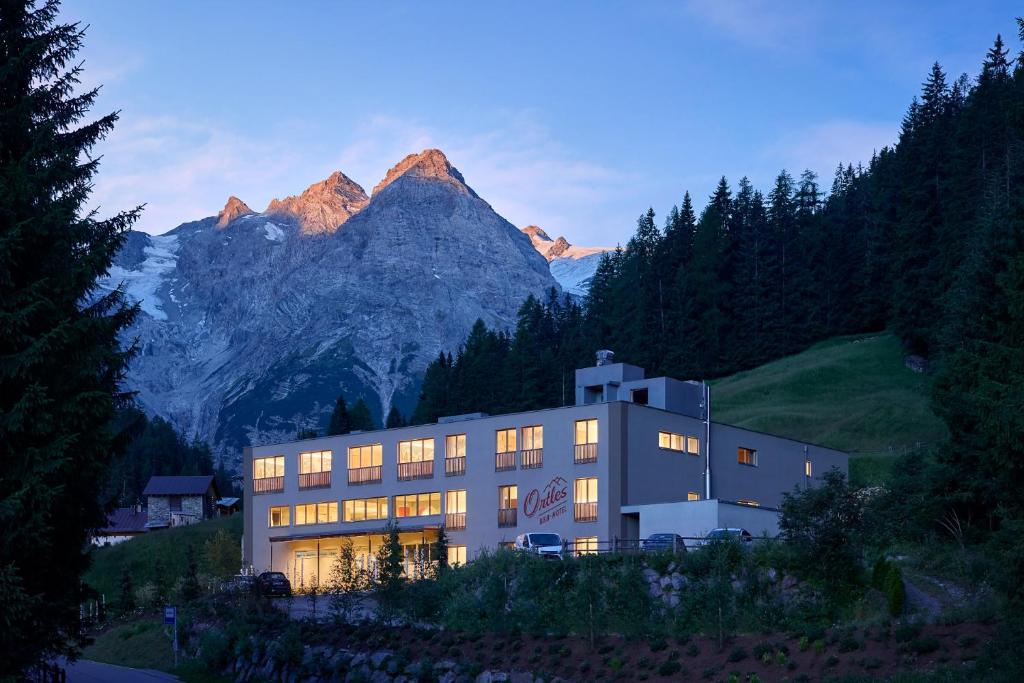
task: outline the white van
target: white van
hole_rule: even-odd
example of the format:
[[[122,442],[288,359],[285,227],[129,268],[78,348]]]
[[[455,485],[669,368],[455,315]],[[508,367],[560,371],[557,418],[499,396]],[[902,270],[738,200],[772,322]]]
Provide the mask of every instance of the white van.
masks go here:
[[[535,554],[548,559],[562,559],[563,547],[562,540],[559,534],[553,533],[535,533],[529,533],[521,534],[516,537],[515,544],[516,549]]]

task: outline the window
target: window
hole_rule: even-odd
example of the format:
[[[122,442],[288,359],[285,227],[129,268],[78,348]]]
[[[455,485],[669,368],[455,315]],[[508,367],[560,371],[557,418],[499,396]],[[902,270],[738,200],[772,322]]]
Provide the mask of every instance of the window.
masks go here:
[[[678,451],[684,451],[684,436],[680,434],[665,432],[659,432],[659,448],[664,449]]]
[[[465,565],[467,561],[467,547],[464,545],[448,545],[448,566]]]
[[[805,459],[805,476],[809,478],[813,477],[812,461],[809,459]]]
[[[516,526],[517,520],[517,513],[518,491],[517,486],[513,485],[499,486],[498,523],[499,527],[511,527]]]
[[[631,401],[636,404],[647,405],[648,403],[648,391],[647,387],[642,389],[637,389],[631,390]]]
[[[698,501],[702,498],[700,498],[700,494],[697,492],[691,492],[693,491],[687,493],[687,500],[690,501]]]
[[[698,437],[692,436],[687,436],[687,453],[694,455],[700,455],[700,443]]]
[[[348,447],[348,484],[355,484],[378,483],[382,480],[382,445],[380,443]]]
[[[459,434],[457,435],[450,435],[446,436],[446,458],[450,458],[465,457],[466,453],[466,434]]]
[[[343,501],[343,506],[344,522],[350,522],[372,520],[380,520],[388,518],[388,501],[387,497],[376,497],[378,498],[356,499]]]
[[[516,430],[513,428],[509,429],[496,430],[496,453],[507,453],[516,451]]]
[[[288,506],[275,506],[269,508],[268,523],[268,527],[277,527],[288,526],[290,523]]]
[[[170,495],[168,498],[169,510],[173,512],[180,512],[182,508],[182,496],[178,495]]]
[[[751,466],[757,466],[757,452],[756,450],[743,447],[738,447],[738,460],[739,464]]]
[[[428,478],[433,477],[434,445],[434,438],[403,441],[399,442],[398,449],[398,480],[408,480]]]
[[[576,555],[595,554],[598,550],[598,538],[595,536],[589,536],[585,537],[575,537],[574,550]]]
[[[589,477],[576,479],[574,489],[574,516],[576,521],[584,522],[597,521],[597,504],[598,500],[597,481],[597,477]]]
[[[466,529],[466,490],[451,490],[446,492],[445,509],[445,526],[454,530]]]
[[[284,490],[284,456],[269,456],[271,457],[253,459],[253,493],[265,493],[280,492]]]
[[[301,452],[299,456],[299,488],[329,487],[331,483],[332,459],[332,451]]]
[[[334,522],[338,522],[338,503],[335,501],[329,502],[306,504],[297,504],[295,507],[295,525],[320,524]]]
[[[529,426],[522,428],[523,438],[522,449],[527,450],[543,449],[543,426]],[[513,445],[514,447],[514,438]]]
[[[430,493],[424,493],[394,496],[395,517],[409,517],[433,515],[441,515],[441,502],[440,491]]]
[[[597,419],[580,420],[575,422],[575,445],[592,444],[597,444],[598,440],[598,423]]]
[[[760,503],[758,501],[747,499],[740,499],[735,502],[741,505],[752,507],[760,507]]]

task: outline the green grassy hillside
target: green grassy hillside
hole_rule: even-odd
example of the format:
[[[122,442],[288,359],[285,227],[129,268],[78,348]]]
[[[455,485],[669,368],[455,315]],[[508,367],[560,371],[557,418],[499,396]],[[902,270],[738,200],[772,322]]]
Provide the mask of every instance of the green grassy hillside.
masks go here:
[[[841,337],[820,343],[800,353],[712,383],[712,416],[717,421],[778,434],[848,451],[856,457],[851,466],[851,478],[863,485],[884,479],[891,453],[899,453],[918,444],[934,445],[947,437],[946,427],[930,408],[931,378],[907,370],[902,363],[903,352],[897,339],[888,333],[866,336]]]
[[[108,602],[118,600],[121,592],[120,583],[125,566],[131,570],[135,589],[154,581],[158,559],[164,568],[167,579],[172,587],[185,572],[187,548],[192,545],[199,568],[203,572],[204,559],[204,544],[220,530],[226,531],[239,547],[239,565],[241,556],[242,514],[237,514],[230,517],[213,519],[192,525],[152,532],[114,546],[99,548],[94,551],[93,563],[85,578],[85,583],[106,595]]]

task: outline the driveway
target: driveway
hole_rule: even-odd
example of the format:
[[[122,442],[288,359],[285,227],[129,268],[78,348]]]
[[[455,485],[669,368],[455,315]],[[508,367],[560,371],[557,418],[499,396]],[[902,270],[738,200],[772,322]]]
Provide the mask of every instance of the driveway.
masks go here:
[[[154,683],[172,681],[179,681],[178,677],[163,672],[152,670],[135,669],[82,659],[72,663],[62,662],[66,672],[68,683]]]

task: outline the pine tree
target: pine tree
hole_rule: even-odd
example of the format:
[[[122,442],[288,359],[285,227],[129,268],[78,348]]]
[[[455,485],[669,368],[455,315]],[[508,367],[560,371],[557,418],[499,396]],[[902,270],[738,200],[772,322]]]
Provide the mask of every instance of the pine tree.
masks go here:
[[[201,594],[201,590],[198,579],[198,568],[193,546],[190,543],[186,548],[186,570],[183,579],[181,590],[181,599],[186,602],[191,602],[197,599]]]
[[[124,400],[119,384],[133,348],[122,348],[117,335],[133,320],[137,309],[127,304],[122,291],[100,292],[95,281],[107,272],[139,210],[100,220],[84,209],[99,162],[89,151],[114,128],[115,113],[82,124],[97,95],[97,89],[75,92],[82,70],[75,59],[84,39],[79,25],[58,23],[58,2],[33,3],[14,0],[0,4],[0,241],[0,457],[0,485],[0,612],[5,618],[0,634],[0,678],[17,678],[35,662],[76,651],[85,639],[78,625],[78,606],[88,590],[79,580],[89,563],[87,531],[105,524],[105,514],[98,500],[111,459],[124,445],[110,430],[116,405]]]
[[[369,431],[377,429],[378,427],[366,402],[360,397],[353,406],[349,414],[350,425],[351,431]]]
[[[346,402],[343,395],[339,395],[334,408],[332,412],[327,432],[329,436],[345,434],[349,433],[352,428]]]
[[[389,429],[403,427],[407,424],[404,417],[395,405],[392,405],[386,419],[385,427]]]

